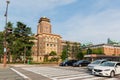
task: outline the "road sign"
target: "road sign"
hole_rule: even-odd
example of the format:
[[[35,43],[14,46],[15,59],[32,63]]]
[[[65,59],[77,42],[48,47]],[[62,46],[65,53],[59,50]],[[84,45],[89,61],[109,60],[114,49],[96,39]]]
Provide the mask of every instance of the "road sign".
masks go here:
[[[6,52],[6,48],[4,48],[4,52]]]

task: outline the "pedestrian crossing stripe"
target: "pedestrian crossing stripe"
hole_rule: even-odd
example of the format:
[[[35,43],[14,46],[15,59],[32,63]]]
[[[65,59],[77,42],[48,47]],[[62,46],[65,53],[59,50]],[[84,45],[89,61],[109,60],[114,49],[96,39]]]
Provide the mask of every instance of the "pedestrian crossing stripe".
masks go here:
[[[81,76],[71,77],[71,76],[67,78],[61,77],[63,78],[53,78],[53,80],[68,80],[75,79],[79,79],[83,78],[94,77],[91,75],[87,75],[85,76]]]
[[[43,76],[47,77],[53,80],[72,80],[76,79],[85,80],[117,80],[116,78],[112,78],[102,77],[98,77],[97,75],[97,77],[86,72],[84,70],[84,73],[82,69],[82,71],[76,71],[67,69],[62,69],[58,67],[59,68],[49,67],[34,67],[30,68],[22,68],[25,70],[33,72],[37,74],[39,74]],[[80,68],[78,69],[80,70]]]
[[[67,77],[71,77],[82,76],[86,76],[88,74],[74,74],[72,75],[63,75],[62,77],[67,78]],[[56,76],[58,77],[53,77],[55,78],[59,78],[62,76]]]

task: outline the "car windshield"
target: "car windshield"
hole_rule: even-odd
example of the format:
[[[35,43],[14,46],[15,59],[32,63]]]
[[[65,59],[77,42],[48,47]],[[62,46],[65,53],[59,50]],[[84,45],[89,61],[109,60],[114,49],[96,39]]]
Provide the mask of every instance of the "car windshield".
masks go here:
[[[102,62],[99,60],[95,60],[97,61],[94,61],[90,64],[98,64]]]
[[[112,67],[116,64],[115,63],[109,62],[105,62],[99,65],[102,66],[107,66]]]
[[[68,61],[68,60],[64,60],[63,63],[69,62]]]
[[[80,63],[84,61],[82,60],[78,61],[75,63]]]

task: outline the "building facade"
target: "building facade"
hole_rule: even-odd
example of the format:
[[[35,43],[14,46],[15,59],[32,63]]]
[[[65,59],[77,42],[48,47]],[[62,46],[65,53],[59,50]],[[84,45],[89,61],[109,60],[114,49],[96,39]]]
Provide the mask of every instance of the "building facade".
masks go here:
[[[73,55],[71,55],[69,56],[74,57],[73,54],[75,53],[72,53],[73,48],[74,49],[73,45],[74,47],[76,43],[77,47],[79,45],[80,47],[80,43],[76,42],[66,41],[62,40],[62,37],[61,36],[57,34],[53,34],[52,31],[52,26],[50,22],[50,19],[49,19],[45,17],[41,17],[38,23],[37,30],[37,34],[35,36],[35,40],[33,42],[35,43],[32,49],[32,51],[33,55],[32,55],[34,63],[35,62],[43,62],[46,56],[50,56],[48,55],[53,51],[57,53],[57,56],[60,56],[64,48],[67,44],[67,42],[69,42],[70,50],[71,52],[69,53]]]
[[[79,51],[80,47],[81,44],[79,42],[75,42],[71,41],[62,40],[62,51],[66,49],[68,49],[68,58],[71,59],[76,59],[76,56]]]
[[[92,49],[92,53],[94,53],[95,55],[96,52],[104,54],[107,55],[109,55],[120,56],[120,46],[119,45],[109,44],[100,44],[96,45],[90,46],[90,49]],[[95,49],[96,51],[95,53]]]
[[[37,39],[35,44],[36,46],[36,47],[36,49],[35,48],[33,49],[33,53],[34,51],[35,50],[37,50],[37,52],[33,54],[33,61],[42,62],[44,61],[44,57],[50,54],[50,52],[54,51],[55,53],[56,51],[57,55],[60,55],[61,51],[61,41],[62,37],[61,36],[56,34],[52,34],[52,30],[51,27],[52,27],[50,23],[50,20],[49,19],[45,17],[41,17],[38,23],[37,29],[37,33],[36,38]],[[34,47],[35,47],[35,46],[33,46]]]

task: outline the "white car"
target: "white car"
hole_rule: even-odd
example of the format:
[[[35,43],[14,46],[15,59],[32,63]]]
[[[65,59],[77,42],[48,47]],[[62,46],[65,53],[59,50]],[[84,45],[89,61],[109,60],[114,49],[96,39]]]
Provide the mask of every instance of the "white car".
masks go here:
[[[89,69],[87,70],[92,70],[94,67],[99,65],[102,64],[102,63],[108,61],[105,59],[101,59],[103,60],[96,60],[92,62],[89,64],[88,64],[87,68]]]
[[[108,62],[105,62],[98,66],[95,66],[92,71],[92,74],[102,76],[108,76],[113,77],[117,74],[120,74],[120,62],[110,61],[106,61]]]

